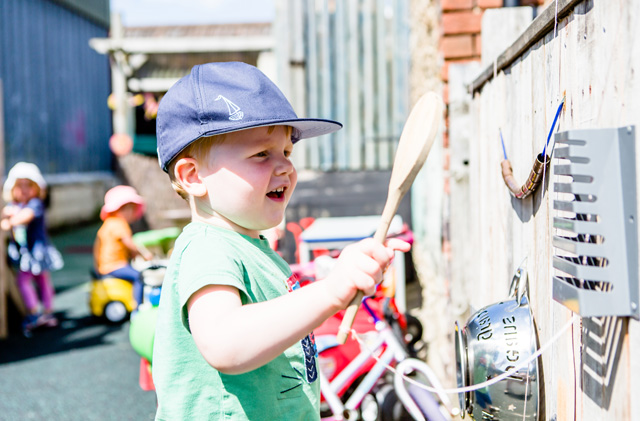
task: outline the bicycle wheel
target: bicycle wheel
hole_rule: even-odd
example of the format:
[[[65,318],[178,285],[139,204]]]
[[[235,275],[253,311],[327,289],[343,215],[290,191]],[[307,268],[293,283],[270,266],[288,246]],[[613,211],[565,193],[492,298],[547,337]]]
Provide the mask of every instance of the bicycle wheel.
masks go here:
[[[408,384],[407,391],[424,416],[427,421],[448,421],[446,417],[442,414],[439,403],[432,393],[414,384]]]
[[[382,399],[380,418],[381,421],[412,421],[413,419],[400,401],[394,389],[391,386]]]

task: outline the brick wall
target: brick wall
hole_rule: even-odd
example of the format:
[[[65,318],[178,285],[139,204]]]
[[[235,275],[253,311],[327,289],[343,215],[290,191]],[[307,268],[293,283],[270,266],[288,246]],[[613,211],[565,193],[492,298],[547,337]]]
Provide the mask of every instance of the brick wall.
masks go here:
[[[443,98],[447,106],[445,110],[445,127],[443,131],[443,168],[445,176],[443,188],[445,196],[449,196],[450,192],[449,174],[450,166],[449,135],[449,88],[448,84],[449,66],[453,63],[464,63],[481,60],[482,54],[481,42],[482,18],[484,10],[503,7],[505,0],[440,0],[441,15],[440,20],[440,28],[439,53],[442,60],[442,66],[439,73],[443,84]],[[442,246],[443,255],[446,261],[450,261],[451,255],[450,238],[448,230],[448,221],[443,221]],[[544,7],[550,4],[553,0],[520,0],[520,6]]]
[[[441,70],[441,78],[444,84],[443,95],[444,100],[448,105],[448,68],[451,63],[463,63],[471,61],[481,61],[481,31],[482,15],[486,9],[503,7],[504,0],[441,0],[441,33],[439,46],[440,54],[444,61]],[[521,0],[520,5],[525,6],[537,6],[547,4],[552,0]],[[444,147],[448,148],[448,135],[445,129],[444,138]]]

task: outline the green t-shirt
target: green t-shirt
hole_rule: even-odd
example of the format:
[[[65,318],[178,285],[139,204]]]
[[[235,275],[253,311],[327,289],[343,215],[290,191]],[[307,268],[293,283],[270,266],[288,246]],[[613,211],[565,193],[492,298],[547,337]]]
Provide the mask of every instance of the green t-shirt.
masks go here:
[[[204,286],[212,284],[233,286],[239,290],[243,304],[260,302],[276,298],[296,288],[288,264],[270,248],[266,239],[256,239],[228,230],[201,223],[190,223],[183,231],[176,241],[162,289],[154,344],[153,374],[158,400],[157,420],[319,420],[319,386],[315,342],[311,334],[262,367],[241,375],[224,375],[208,364],[197,349],[190,332],[186,304],[190,296]]]

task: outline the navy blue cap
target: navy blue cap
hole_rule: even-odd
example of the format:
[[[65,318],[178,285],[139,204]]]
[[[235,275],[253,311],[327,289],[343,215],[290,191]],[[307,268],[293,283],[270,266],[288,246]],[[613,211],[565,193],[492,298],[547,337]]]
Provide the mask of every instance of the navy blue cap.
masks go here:
[[[339,130],[343,125],[335,121],[322,119],[298,118],[291,105],[276,85],[256,67],[240,62],[219,62],[195,66],[189,75],[182,78],[171,87],[160,102],[156,120],[159,164],[166,173],[169,162],[190,144],[200,138],[263,126],[286,125],[293,127],[293,141],[323,135]]]

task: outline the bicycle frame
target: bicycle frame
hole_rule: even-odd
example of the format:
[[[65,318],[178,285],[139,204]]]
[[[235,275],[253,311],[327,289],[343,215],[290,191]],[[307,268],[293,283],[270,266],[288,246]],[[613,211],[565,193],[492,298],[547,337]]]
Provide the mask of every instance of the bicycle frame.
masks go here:
[[[428,385],[434,388],[442,390],[442,385],[433,371],[427,364],[420,360],[413,358],[408,358],[400,362],[396,367],[396,373],[394,377],[394,388],[398,397],[413,419],[417,421],[426,421],[425,415],[429,416],[428,421],[447,421],[451,419],[451,415],[458,415],[460,412],[454,409],[448,396],[443,392],[438,392],[436,396],[414,384],[407,384],[405,381],[405,376],[412,372],[421,374]]]
[[[408,354],[387,322],[378,318],[376,314],[364,303],[364,307],[375,320],[375,331],[367,332],[364,336],[371,339],[355,358],[330,382],[320,369],[320,386],[323,397],[333,413],[332,417],[323,418],[324,421],[357,419],[357,411],[367,394],[371,392],[385,374],[386,366],[392,366],[397,362],[408,358]],[[339,396],[340,392],[344,390],[346,386],[352,382],[362,367],[370,362],[373,357],[372,354],[378,356],[377,360],[346,401],[343,403]]]

